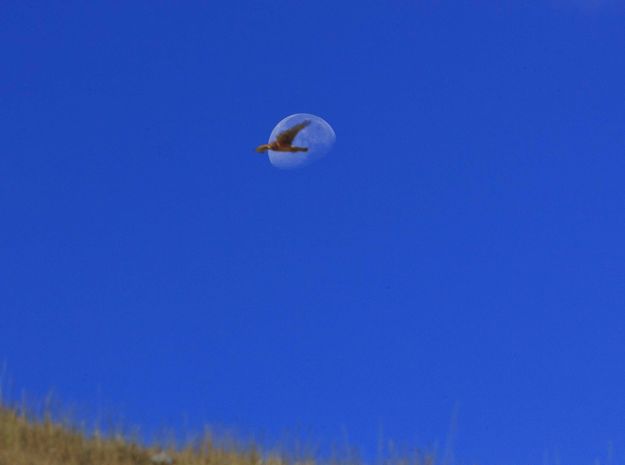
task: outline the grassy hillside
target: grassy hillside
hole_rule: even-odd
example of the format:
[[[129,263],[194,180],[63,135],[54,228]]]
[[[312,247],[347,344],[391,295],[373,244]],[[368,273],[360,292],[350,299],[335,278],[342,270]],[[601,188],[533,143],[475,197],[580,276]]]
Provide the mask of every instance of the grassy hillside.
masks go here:
[[[0,465],[166,465],[170,463],[182,465],[283,465],[291,464],[308,465],[319,465],[312,459],[290,459],[284,454],[261,454],[260,449],[254,445],[244,446],[218,444],[209,433],[204,436],[181,447],[158,445],[147,447],[129,437],[118,434],[105,436],[97,432],[88,434],[67,422],[54,421],[49,415],[36,416],[25,413],[23,409],[13,408],[0,404]],[[383,465],[433,465],[435,461],[433,456],[416,454],[410,457],[385,460]],[[354,465],[354,459],[332,460],[333,465]]]

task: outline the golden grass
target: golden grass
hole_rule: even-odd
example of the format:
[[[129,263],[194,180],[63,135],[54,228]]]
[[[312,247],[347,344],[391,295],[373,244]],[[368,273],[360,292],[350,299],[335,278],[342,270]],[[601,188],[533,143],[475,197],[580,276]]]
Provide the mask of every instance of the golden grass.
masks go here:
[[[322,465],[312,457],[294,459],[283,453],[262,454],[259,447],[253,444],[244,446],[233,441],[226,443],[219,443],[211,433],[205,433],[200,439],[192,441],[181,447],[170,445],[143,446],[138,440],[119,434],[105,435],[97,431],[89,434],[82,429],[72,426],[69,422],[54,420],[48,412],[38,416],[26,413],[26,409],[8,407],[0,402],[0,465],[155,465],[154,456],[162,451],[173,460],[173,465]],[[414,453],[411,457],[397,457],[381,461],[380,465],[433,465],[435,461],[434,455]],[[330,465],[357,465],[358,460],[352,457],[345,459],[330,459]]]

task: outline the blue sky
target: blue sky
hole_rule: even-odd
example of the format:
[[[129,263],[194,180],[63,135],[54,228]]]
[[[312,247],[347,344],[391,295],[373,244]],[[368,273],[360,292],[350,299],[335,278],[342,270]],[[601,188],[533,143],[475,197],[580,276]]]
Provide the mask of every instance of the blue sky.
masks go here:
[[[195,431],[209,423],[274,440],[287,432],[328,442],[348,440],[371,456],[381,435],[416,447],[444,441],[456,405],[455,458],[484,465],[534,463],[557,451],[565,463],[590,463],[613,443],[615,460],[625,462],[625,32],[623,2],[527,2],[372,1],[87,2],[8,1],[0,6],[0,353],[14,392],[40,397],[53,390],[62,400],[92,413],[110,409],[147,432],[166,426]],[[317,163],[294,173],[277,170],[253,150],[283,117],[298,112],[318,114],[333,126],[338,137],[332,153]]]

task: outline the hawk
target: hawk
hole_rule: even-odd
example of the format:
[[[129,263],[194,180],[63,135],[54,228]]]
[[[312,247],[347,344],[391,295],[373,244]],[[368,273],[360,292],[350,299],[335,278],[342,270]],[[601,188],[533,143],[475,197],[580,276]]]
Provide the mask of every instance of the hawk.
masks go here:
[[[308,147],[299,147],[291,145],[294,139],[299,132],[310,124],[310,120],[305,120],[300,123],[293,126],[279,133],[274,141],[268,144],[259,145],[255,150],[260,153],[265,152],[268,150],[282,152],[308,152]]]

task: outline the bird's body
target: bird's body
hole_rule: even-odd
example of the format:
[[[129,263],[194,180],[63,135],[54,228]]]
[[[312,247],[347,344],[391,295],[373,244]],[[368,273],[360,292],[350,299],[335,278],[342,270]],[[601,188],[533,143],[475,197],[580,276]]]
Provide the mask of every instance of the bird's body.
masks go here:
[[[286,130],[279,133],[274,141],[267,144],[259,145],[256,149],[257,152],[265,152],[268,150],[282,152],[308,152],[308,147],[301,147],[293,146],[292,143],[297,134],[303,129],[310,124],[310,120],[306,120]]]

